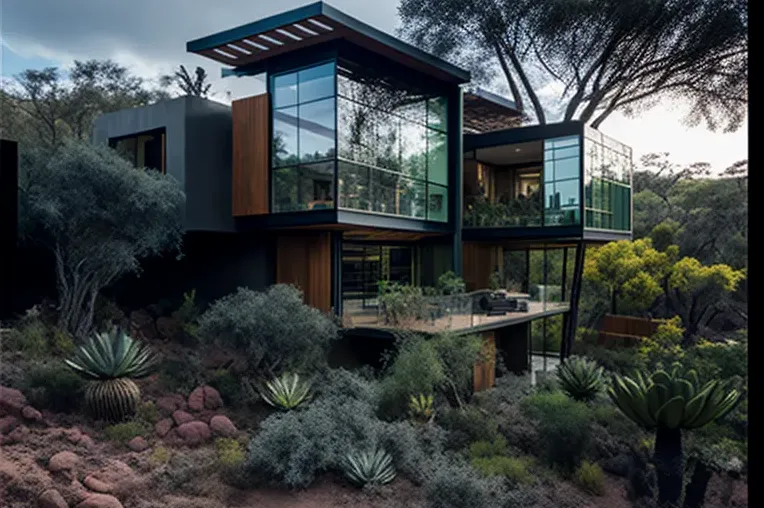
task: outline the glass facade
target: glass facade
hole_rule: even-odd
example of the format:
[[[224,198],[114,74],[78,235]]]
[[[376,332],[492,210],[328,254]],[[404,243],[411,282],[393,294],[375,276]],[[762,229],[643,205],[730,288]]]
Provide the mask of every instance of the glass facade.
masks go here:
[[[272,109],[272,213],[334,208],[334,186],[336,155],[336,117],[335,68],[334,61],[293,72],[276,75],[271,78]]]
[[[569,136],[544,140],[544,225],[549,226],[566,225],[579,225],[581,220],[580,213],[580,135]]]
[[[337,84],[339,208],[349,209],[444,222],[448,222],[448,172],[447,103],[445,98],[432,96],[401,83],[349,64],[338,66]]]
[[[631,199],[632,155],[631,148],[608,137],[593,129],[586,127],[584,141],[585,209],[585,227],[595,229],[626,231],[631,231]]]

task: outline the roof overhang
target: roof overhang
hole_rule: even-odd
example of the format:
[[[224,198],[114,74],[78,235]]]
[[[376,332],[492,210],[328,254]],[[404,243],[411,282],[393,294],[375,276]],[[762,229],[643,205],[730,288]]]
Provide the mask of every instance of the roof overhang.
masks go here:
[[[483,133],[521,126],[524,116],[523,112],[517,108],[515,102],[480,88],[466,89],[463,96],[463,122],[465,132],[474,133]]]
[[[318,2],[198,39],[187,42],[187,51],[205,56],[223,64],[238,68],[262,62],[273,57],[336,39],[345,39],[406,66],[441,80],[457,84],[467,83],[470,79],[469,72],[419,49],[347,15],[323,2]]]

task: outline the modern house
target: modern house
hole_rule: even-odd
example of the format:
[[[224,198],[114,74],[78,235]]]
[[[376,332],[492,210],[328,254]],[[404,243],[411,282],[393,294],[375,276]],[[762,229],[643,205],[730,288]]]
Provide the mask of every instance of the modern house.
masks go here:
[[[530,361],[532,321],[563,320],[561,355],[566,356],[573,336],[586,244],[631,238],[631,149],[578,122],[522,127],[522,114],[512,102],[470,85],[470,73],[348,16],[320,1],[297,9],[188,42],[187,50],[224,65],[223,76],[253,82],[253,95],[226,105],[196,97],[184,97],[148,106],[106,114],[96,120],[95,139],[119,149],[139,167],[149,166],[177,177],[186,190],[187,265],[179,277],[191,278],[211,296],[244,285],[257,290],[275,282],[294,283],[303,289],[308,304],[340,316],[345,327],[360,338],[400,327],[425,332],[482,333],[500,348],[510,369],[527,370]],[[426,295],[424,310],[403,320],[392,319],[379,298],[379,280],[432,288],[447,270],[460,275],[467,283],[467,295]],[[265,80],[266,93],[255,93],[255,76]]]

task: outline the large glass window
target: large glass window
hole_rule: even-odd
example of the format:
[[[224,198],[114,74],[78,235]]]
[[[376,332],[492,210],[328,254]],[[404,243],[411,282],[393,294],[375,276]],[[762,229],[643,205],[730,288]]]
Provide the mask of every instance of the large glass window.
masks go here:
[[[580,214],[580,136],[577,135],[550,139],[544,141],[544,194],[545,201],[544,216],[544,224],[548,226],[561,225],[573,225],[580,224],[581,219]]]
[[[117,151],[137,168],[148,168],[157,170],[163,173],[166,173],[166,135],[165,128],[160,128],[155,130],[138,134],[128,137],[111,139],[109,145]]]
[[[631,148],[607,137],[592,128],[586,127],[584,143],[585,199],[585,227],[589,228],[622,231],[631,231],[631,191],[632,157]]]
[[[273,76],[271,80],[272,106],[272,212],[277,213],[334,208],[334,182],[336,146],[335,64],[331,62],[292,72]]]
[[[337,110],[340,207],[444,222],[448,222],[448,196],[447,102],[444,97],[435,97],[384,76],[372,74],[369,69],[361,69],[351,64],[344,64],[338,68]]]

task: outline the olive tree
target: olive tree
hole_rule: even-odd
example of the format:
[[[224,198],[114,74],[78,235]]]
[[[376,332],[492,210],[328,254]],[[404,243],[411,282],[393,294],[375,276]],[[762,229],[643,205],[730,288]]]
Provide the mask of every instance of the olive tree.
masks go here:
[[[70,141],[53,152],[34,150],[23,154],[21,163],[20,202],[22,230],[30,239],[43,245],[53,253],[58,297],[59,327],[78,337],[86,336],[92,329],[94,305],[98,292],[127,273],[140,271],[140,259],[167,251],[179,251],[182,238],[182,213],[185,195],[179,183],[172,177],[153,170],[137,169],[110,148],[79,141]]]

